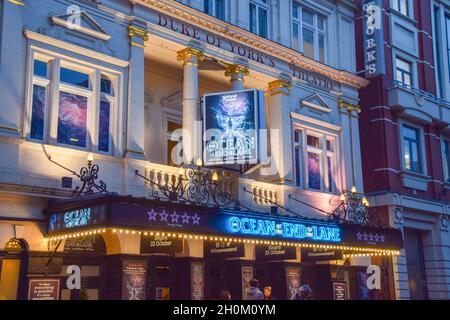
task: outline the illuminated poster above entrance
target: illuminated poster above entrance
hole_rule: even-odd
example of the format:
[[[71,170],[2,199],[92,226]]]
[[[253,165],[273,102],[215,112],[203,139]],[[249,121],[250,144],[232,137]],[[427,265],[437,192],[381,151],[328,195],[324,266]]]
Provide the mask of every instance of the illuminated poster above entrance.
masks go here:
[[[205,95],[203,99],[203,118],[204,140],[204,165],[242,164],[256,164],[260,158],[259,155],[259,141],[258,130],[262,127],[259,123],[259,119],[264,119],[264,116],[259,113],[264,111],[263,101],[260,97],[260,93],[256,90],[245,90],[211,94]]]

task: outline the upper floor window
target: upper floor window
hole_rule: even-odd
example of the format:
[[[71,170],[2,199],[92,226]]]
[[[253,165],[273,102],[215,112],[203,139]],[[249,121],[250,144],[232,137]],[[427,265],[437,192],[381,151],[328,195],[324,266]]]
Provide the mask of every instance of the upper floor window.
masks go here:
[[[315,132],[303,129],[296,129],[294,132],[294,157],[295,181],[297,187],[303,187],[307,189],[331,193],[335,192],[337,177],[336,165],[335,146],[336,142],[335,137],[322,133]]]
[[[449,76],[450,74],[450,15],[447,15],[446,18],[446,26],[447,50],[448,65],[449,69]],[[450,75],[449,77],[449,83],[450,81]]]
[[[225,0],[204,0],[204,12],[207,14],[214,16],[219,19],[224,20],[225,20]]]
[[[398,12],[406,16],[410,15],[409,14],[409,0],[393,0],[393,9]]]
[[[308,9],[303,8],[297,4],[294,3],[292,7],[292,45],[294,49],[302,52],[305,56],[320,62],[325,63],[326,51],[326,18]]]
[[[249,4],[249,12],[250,32],[257,34],[262,37],[267,38],[268,36],[268,13],[269,9],[268,5],[269,5],[268,0],[252,0]]]
[[[443,152],[442,150],[443,155],[443,159],[444,177],[446,182],[450,182],[450,141],[448,140],[443,140]]]
[[[403,125],[402,129],[403,133],[403,157],[405,170],[416,173],[423,173],[422,151],[421,140],[421,133],[420,129],[407,125]]]
[[[396,60],[396,72],[395,77],[397,81],[405,85],[406,86],[410,87],[413,85],[412,80],[412,70],[411,63],[397,57]]]
[[[97,69],[57,57],[45,55],[35,52],[32,67],[32,79],[30,91],[31,95],[30,102],[30,116],[27,120],[28,126],[28,137],[33,140],[37,140],[46,143],[50,142],[59,144],[98,152],[111,153],[112,149],[112,115],[117,106],[117,76]]]

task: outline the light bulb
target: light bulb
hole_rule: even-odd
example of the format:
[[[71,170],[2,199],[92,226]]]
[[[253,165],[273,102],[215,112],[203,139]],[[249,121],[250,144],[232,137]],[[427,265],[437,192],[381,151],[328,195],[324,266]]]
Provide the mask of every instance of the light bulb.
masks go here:
[[[200,167],[200,166],[204,166],[203,165],[202,159],[199,158],[198,160],[197,158],[196,165]]]
[[[217,182],[219,180],[219,176],[217,172],[218,171],[215,171],[212,176],[212,181]]]
[[[93,160],[93,153],[89,153],[87,157],[87,161],[89,162],[93,162],[94,158]]]
[[[352,186],[351,191],[352,193],[356,193],[357,191],[356,186]]]

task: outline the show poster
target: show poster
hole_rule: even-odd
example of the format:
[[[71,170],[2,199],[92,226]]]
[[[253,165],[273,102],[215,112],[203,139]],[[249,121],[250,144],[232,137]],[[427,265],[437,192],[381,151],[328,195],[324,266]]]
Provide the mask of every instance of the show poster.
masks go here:
[[[367,280],[369,276],[366,272],[362,271],[356,273],[357,283],[357,288],[358,300],[373,300],[373,294],[372,290],[369,289],[367,285]]]
[[[247,291],[250,287],[250,282],[253,278],[253,267],[251,266],[243,266],[241,275],[242,277],[242,294],[243,300],[247,300]]]
[[[241,164],[254,164],[258,162],[258,133],[259,127],[258,123],[259,115],[258,91],[254,90],[245,90],[205,95],[203,99],[203,118],[204,140],[204,161],[205,165]]]
[[[192,263],[191,266],[191,299],[194,300],[204,300],[204,285],[205,269],[203,264],[201,263]]]
[[[28,300],[60,300],[60,279],[30,279],[29,281]]]
[[[146,278],[147,274],[146,267],[146,263],[139,261],[131,261],[123,261],[122,276],[122,300],[146,300]]]
[[[287,296],[289,300],[292,300],[296,294],[297,294],[301,284],[300,281],[300,268],[292,267],[287,267],[286,270],[286,280]]]
[[[334,300],[340,300],[338,301],[347,300],[347,286],[346,282],[333,282],[333,296]]]

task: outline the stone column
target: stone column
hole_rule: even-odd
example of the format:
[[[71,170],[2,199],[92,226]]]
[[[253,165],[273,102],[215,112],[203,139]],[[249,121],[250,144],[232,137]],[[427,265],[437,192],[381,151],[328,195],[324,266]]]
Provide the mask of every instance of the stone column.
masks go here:
[[[204,58],[203,51],[189,47],[178,52],[178,60],[183,62],[184,69],[183,84],[183,100],[182,104],[183,110],[183,142],[184,162],[189,164],[197,161],[201,156],[200,154],[196,154],[195,150],[200,149],[195,147],[200,143],[201,145],[201,137],[195,137],[196,128],[195,123],[198,119],[198,103],[199,99],[198,80],[198,65]]]
[[[241,65],[235,64],[228,66],[225,71],[225,75],[226,77],[230,77],[231,90],[243,90],[244,88],[244,82],[245,82],[244,78],[249,75],[249,71],[247,67]]]
[[[128,34],[130,38],[130,58],[129,77],[130,81],[129,90],[129,105],[128,112],[127,141],[126,156],[139,159],[146,159],[144,151],[145,116],[144,105],[145,88],[144,81],[144,66],[145,62],[144,53],[145,43],[148,39],[147,27],[133,24],[128,27]]]
[[[292,144],[291,140],[292,133],[292,129],[290,113],[290,94],[291,84],[290,80],[281,79],[269,83],[270,103],[269,107],[270,113],[269,117],[270,121],[270,129],[271,157],[272,167],[276,164],[278,175],[277,182],[284,184],[289,185],[294,183],[293,179],[294,177],[292,159]]]

